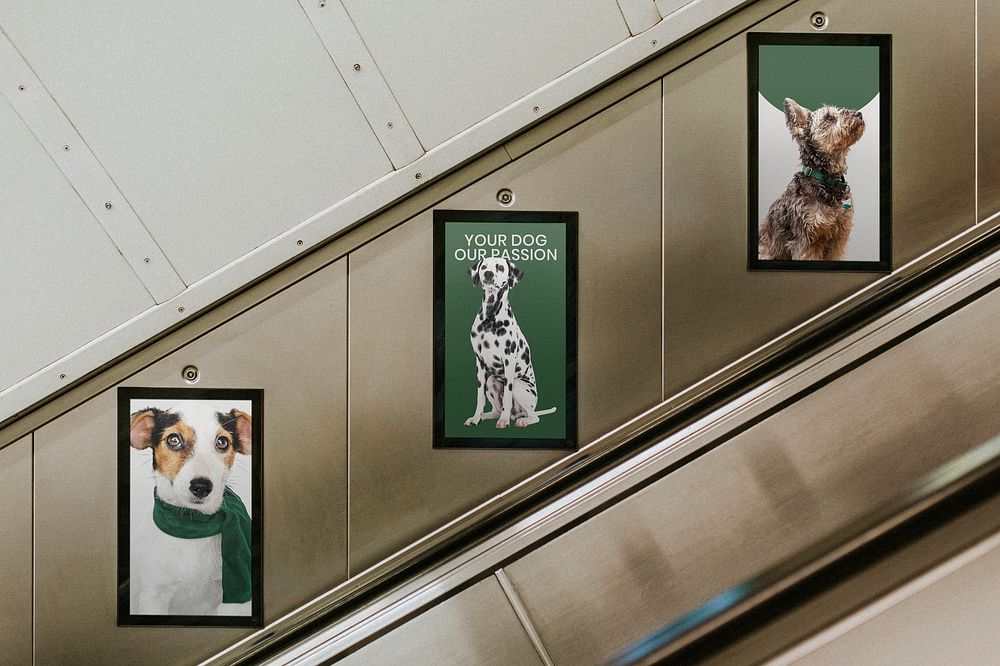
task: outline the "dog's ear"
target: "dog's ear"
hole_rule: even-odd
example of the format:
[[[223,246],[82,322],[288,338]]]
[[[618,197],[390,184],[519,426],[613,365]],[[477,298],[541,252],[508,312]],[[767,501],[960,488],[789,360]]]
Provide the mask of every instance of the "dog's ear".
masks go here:
[[[130,445],[134,448],[140,450],[148,448],[152,445],[152,434],[155,422],[154,414],[154,410],[150,409],[146,409],[133,413],[130,418]]]
[[[474,263],[468,270],[469,277],[471,278],[473,285],[478,286],[480,283],[479,272],[481,260]]]
[[[238,438],[238,443],[236,447],[236,452],[246,455],[252,455],[252,419],[250,415],[240,410],[234,409],[230,411],[230,416],[235,423],[235,427]]]
[[[784,105],[786,124],[793,137],[799,138],[803,136],[808,123],[809,114],[809,110],[799,105],[792,98],[785,98]]]
[[[510,270],[510,279],[511,287],[515,286],[524,276],[524,272],[517,266],[512,262],[508,261],[509,266]]]

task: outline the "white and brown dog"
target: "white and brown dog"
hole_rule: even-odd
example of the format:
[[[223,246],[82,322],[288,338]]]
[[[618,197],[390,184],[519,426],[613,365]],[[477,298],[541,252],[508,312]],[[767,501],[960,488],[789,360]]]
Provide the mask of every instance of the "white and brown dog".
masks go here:
[[[466,420],[465,426],[476,426],[484,419],[497,419],[496,428],[507,428],[513,418],[516,427],[523,428],[539,422],[539,416],[556,412],[555,408],[536,411],[538,396],[529,346],[515,318],[508,299],[509,292],[525,275],[516,265],[504,258],[487,258],[479,261],[468,270],[474,285],[481,286],[483,291],[482,305],[473,323],[470,337],[477,363],[477,397],[475,414]],[[487,396],[492,406],[491,412],[484,412]]]
[[[152,407],[133,412],[130,418],[130,445],[137,450],[151,449],[156,496],[176,513],[193,512],[206,516],[216,515],[222,506],[227,482],[237,454],[252,455],[252,417],[241,410],[220,411],[205,402],[184,401],[183,406],[166,409]],[[223,603],[223,559],[221,534],[199,538],[179,538],[163,531],[150,511],[133,530],[130,575],[131,611],[136,614],[173,615],[251,615],[251,602]]]

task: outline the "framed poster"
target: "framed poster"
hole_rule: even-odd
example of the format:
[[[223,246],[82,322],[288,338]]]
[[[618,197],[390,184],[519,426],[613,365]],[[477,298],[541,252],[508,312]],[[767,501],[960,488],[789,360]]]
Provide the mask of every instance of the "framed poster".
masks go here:
[[[434,211],[434,447],[573,449],[577,446],[576,398],[577,306],[577,212]]]
[[[891,35],[748,33],[749,198],[748,203],[748,265],[750,269],[882,271],[891,270]]]
[[[262,626],[262,496],[261,490],[262,450],[262,390],[182,388],[118,388],[118,625]]]

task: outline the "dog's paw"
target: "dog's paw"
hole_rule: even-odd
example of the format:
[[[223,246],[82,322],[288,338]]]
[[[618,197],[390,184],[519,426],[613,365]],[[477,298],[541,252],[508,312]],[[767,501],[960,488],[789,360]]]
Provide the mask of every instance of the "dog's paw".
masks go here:
[[[476,416],[468,418],[465,422],[465,426],[477,426],[480,422],[480,417]]]
[[[507,428],[509,424],[509,420],[503,419],[499,419],[496,425],[497,430],[498,429],[505,429]]]
[[[530,423],[526,418],[522,418],[517,420],[515,424],[517,428],[524,428],[531,424]]]

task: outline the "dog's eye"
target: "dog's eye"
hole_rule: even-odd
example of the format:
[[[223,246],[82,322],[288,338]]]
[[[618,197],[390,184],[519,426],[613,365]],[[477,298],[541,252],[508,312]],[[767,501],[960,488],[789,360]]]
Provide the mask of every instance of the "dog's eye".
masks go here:
[[[229,446],[229,441],[225,437],[219,436],[215,443],[216,448],[220,451],[225,451]]]
[[[183,443],[182,439],[179,435],[175,433],[171,433],[167,438],[166,442],[169,448],[174,449],[179,449]]]

